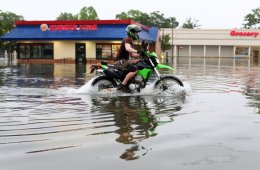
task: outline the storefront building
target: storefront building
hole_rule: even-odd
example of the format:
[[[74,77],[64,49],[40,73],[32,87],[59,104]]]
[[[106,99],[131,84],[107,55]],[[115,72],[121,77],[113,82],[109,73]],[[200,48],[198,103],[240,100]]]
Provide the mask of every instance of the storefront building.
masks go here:
[[[126,35],[125,28],[130,24],[137,24],[144,30],[139,33],[141,39],[147,40],[151,42],[150,51],[155,51],[160,58],[161,56],[161,35],[169,35],[171,39],[172,48],[166,52],[167,56],[171,58],[178,58],[183,57],[193,58],[197,57],[212,58],[247,58],[253,60],[258,63],[260,62],[260,31],[247,29],[178,29],[149,27],[139,24],[132,20],[83,20],[79,21],[20,21],[16,22],[16,28],[0,38],[3,41],[17,41],[17,57],[20,62],[63,62],[67,63],[88,62],[95,62],[101,60],[106,60],[113,61],[121,41]],[[140,48],[139,41],[134,48]]]
[[[260,30],[240,29],[179,29],[162,29],[161,32],[165,35],[169,35],[172,37],[171,42],[173,48],[167,51],[168,56],[180,57],[216,57],[223,58],[227,57],[236,58],[248,58],[259,62],[260,54]]]
[[[135,24],[140,26],[143,30],[143,31],[139,33],[140,39],[149,41],[151,44],[151,49],[160,55],[160,30],[155,27],[148,27],[136,22],[132,20],[80,20],[78,21],[19,21],[15,23],[16,28],[0,38],[3,41],[16,41],[17,45],[17,59],[21,62],[48,62],[50,63],[55,62],[76,63],[80,62],[85,63],[89,61],[91,62],[95,62],[99,60],[112,60],[114,59],[122,39],[126,36],[125,28],[130,24]],[[135,48],[141,48],[138,41]]]

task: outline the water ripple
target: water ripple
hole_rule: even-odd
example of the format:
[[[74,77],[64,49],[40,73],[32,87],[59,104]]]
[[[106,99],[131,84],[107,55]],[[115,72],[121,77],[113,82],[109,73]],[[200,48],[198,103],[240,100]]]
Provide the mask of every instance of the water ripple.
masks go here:
[[[63,165],[71,165],[69,159],[77,157],[85,160],[79,160],[79,165],[86,169],[85,161],[98,161],[96,165],[109,161],[113,162],[118,159],[131,160],[136,160],[148,155],[154,157],[148,163],[158,162],[158,166],[164,165],[164,163],[176,161],[182,166],[206,165],[216,163],[232,163],[238,154],[237,152],[231,153],[227,150],[222,154],[219,147],[214,147],[214,151],[220,151],[215,154],[211,154],[212,148],[206,146],[216,146],[216,142],[224,142],[224,146],[241,148],[252,147],[243,150],[252,150],[257,153],[257,142],[250,143],[259,139],[254,131],[259,127],[260,93],[260,73],[258,68],[254,68],[219,66],[194,66],[180,65],[175,73],[184,83],[184,88],[178,90],[188,92],[183,95],[177,93],[155,94],[150,91],[141,94],[125,95],[107,94],[103,96],[83,93],[78,93],[88,81],[74,73],[75,69],[73,64],[70,69],[60,65],[42,66],[44,75],[40,75],[38,67],[32,65],[33,70],[26,71],[26,65],[12,68],[0,68],[0,149],[2,154],[0,158],[0,165],[5,169],[17,169],[17,165],[9,164],[15,162],[24,167],[20,169],[33,169],[28,167],[32,161],[40,165],[49,165],[51,159],[57,156],[64,161]],[[68,71],[57,71],[57,67],[62,68]],[[90,76],[84,73],[80,76]],[[194,153],[199,153],[198,159]],[[185,162],[186,157],[191,158]],[[257,159],[258,154],[253,155]],[[56,163],[50,163],[55,167]],[[43,163],[44,159],[49,161]]]

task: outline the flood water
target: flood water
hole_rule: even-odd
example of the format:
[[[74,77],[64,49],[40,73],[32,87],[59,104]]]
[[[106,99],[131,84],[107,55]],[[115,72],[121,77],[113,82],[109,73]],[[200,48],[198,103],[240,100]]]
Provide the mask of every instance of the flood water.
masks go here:
[[[217,170],[221,169],[230,170],[258,170],[260,166],[260,134],[260,67],[246,60],[220,59],[188,59],[177,61],[175,75],[184,82],[183,94],[176,93],[160,94],[154,94],[151,90],[145,93],[127,95],[127,94],[108,93],[100,95],[89,93],[89,83],[94,76],[89,74],[89,66],[69,64],[25,64],[9,63],[3,60],[0,61],[0,166],[2,170],[44,170],[48,169],[63,170],[102,170],[106,169],[115,170],[150,169],[207,170],[212,169]]]

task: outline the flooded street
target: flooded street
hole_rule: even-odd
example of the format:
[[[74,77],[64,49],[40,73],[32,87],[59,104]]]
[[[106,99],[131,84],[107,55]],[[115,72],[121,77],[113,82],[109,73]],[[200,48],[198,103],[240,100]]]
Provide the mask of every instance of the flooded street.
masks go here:
[[[101,170],[108,169],[115,170],[150,169],[207,170],[211,169],[240,170],[248,169],[255,170],[260,169],[260,149],[259,145],[260,137],[260,66],[253,65],[250,61],[245,61],[229,59],[206,59],[190,59],[178,61],[175,75],[184,82],[184,94],[153,94],[152,89],[147,93],[134,94],[128,95],[115,93],[99,95],[89,93],[89,83],[94,75],[89,74],[89,66],[69,64],[11,64],[0,60],[0,167],[4,170],[44,170],[48,169],[77,170]]]

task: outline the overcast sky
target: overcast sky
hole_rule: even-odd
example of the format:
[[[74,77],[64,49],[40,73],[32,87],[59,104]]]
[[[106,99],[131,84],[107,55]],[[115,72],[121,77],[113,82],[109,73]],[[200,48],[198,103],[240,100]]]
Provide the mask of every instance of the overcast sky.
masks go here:
[[[151,12],[158,11],[166,17],[176,17],[177,21],[181,24],[189,17],[193,18],[197,20],[202,29],[224,29],[241,28],[243,23],[244,16],[251,12],[251,10],[260,7],[260,0],[245,0],[241,1],[225,0],[70,0],[0,0],[0,10],[5,11],[3,12],[9,11],[22,16],[27,20],[55,20],[61,12],[66,12],[75,14],[79,13],[80,9],[85,6],[88,7],[92,6],[97,12],[100,19],[115,19],[115,15],[120,13],[129,11],[131,9],[138,10],[150,14]]]

